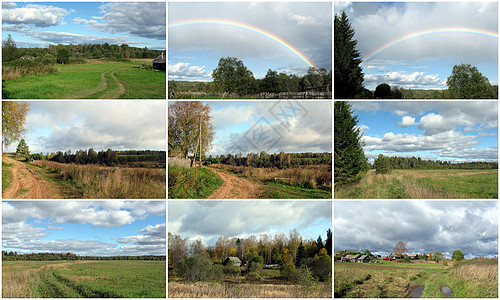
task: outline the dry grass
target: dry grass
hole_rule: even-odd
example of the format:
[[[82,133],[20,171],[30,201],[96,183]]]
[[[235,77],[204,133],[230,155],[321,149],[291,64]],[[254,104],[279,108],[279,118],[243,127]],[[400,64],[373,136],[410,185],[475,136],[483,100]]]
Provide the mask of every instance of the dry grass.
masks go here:
[[[57,172],[65,179],[79,186],[82,198],[96,198],[100,199],[119,198],[136,198],[158,199],[166,197],[166,170],[162,169],[131,168],[111,167],[106,167],[95,165],[87,165],[65,164],[49,161],[37,161],[33,164],[46,167]]]
[[[36,270],[26,270],[16,273],[3,273],[2,280],[2,298],[29,298],[33,297],[33,289],[38,283],[39,277]]]
[[[44,74],[58,72],[57,66],[49,65],[39,65],[35,66],[26,67],[12,66],[2,66],[2,80],[4,81],[16,79],[20,78],[24,76]]]
[[[451,269],[449,275],[453,283],[449,286],[453,289],[454,296],[464,298],[474,297],[475,298],[482,298],[486,297],[491,298],[498,298],[498,259],[496,258],[491,259],[481,258],[479,259],[461,261],[455,264]]]

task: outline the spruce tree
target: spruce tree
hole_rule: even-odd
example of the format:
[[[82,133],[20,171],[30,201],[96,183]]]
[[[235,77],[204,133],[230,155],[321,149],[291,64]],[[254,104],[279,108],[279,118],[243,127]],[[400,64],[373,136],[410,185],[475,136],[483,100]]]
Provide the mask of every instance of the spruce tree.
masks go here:
[[[391,172],[391,168],[388,161],[388,158],[383,156],[384,155],[380,154],[379,155],[374,161],[374,168],[376,169],[376,173],[379,174],[387,174]]]
[[[363,91],[363,74],[360,65],[362,61],[360,53],[356,48],[357,42],[354,38],[354,30],[351,25],[345,12],[344,12],[339,16],[335,15],[334,22],[335,31],[334,38],[334,61],[335,79],[334,94],[335,98],[353,98]]]
[[[367,170],[367,165],[366,158],[363,151],[360,130],[357,126],[358,121],[358,117],[353,115],[349,102],[337,101],[334,104],[334,175],[335,185],[340,185],[359,182],[361,178],[361,172]]]

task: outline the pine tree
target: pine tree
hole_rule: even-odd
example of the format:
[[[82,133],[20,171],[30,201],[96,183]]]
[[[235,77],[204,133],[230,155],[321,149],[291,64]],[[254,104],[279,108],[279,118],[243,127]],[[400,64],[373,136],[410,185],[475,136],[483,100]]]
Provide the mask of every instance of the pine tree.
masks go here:
[[[357,127],[358,117],[353,115],[349,102],[337,101],[334,104],[334,179],[336,185],[359,182],[361,178],[361,172],[367,170],[367,162],[362,147],[361,135],[359,128]]]
[[[353,98],[363,91],[363,76],[362,69],[360,66],[362,60],[360,56],[360,52],[356,49],[357,41],[353,38],[355,33],[351,25],[345,12],[341,13],[340,17],[336,15],[334,21],[335,30],[334,41],[334,59],[335,81],[334,93],[335,98]]]
[[[388,158],[383,156],[382,154],[378,154],[380,155],[374,161],[374,168],[376,169],[376,173],[379,174],[387,174],[391,172],[391,168],[388,161]]]

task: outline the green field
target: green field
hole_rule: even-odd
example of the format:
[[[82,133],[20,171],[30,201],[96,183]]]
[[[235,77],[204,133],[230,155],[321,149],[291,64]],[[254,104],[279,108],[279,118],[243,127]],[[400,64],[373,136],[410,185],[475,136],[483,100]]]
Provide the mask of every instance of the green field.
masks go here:
[[[449,198],[472,199],[494,199],[498,198],[498,170],[394,170],[389,174],[376,174],[374,170],[370,170],[358,184],[335,188],[335,199],[342,199],[350,198],[361,199],[367,198],[384,199],[437,199]]]
[[[441,288],[446,287],[450,288],[454,297],[463,298],[498,298],[498,259],[479,259],[470,261],[462,261],[450,267],[451,263],[447,266],[441,263],[421,262],[410,263],[394,262],[382,262],[378,264],[334,262],[334,291],[335,297],[361,298],[404,298],[409,297],[413,290],[418,287],[424,287],[421,298],[445,298]]]
[[[10,184],[10,183],[12,176],[11,172],[8,168],[12,166],[12,164],[8,164],[4,162],[2,162],[2,193]]]
[[[205,198],[211,194],[223,184],[223,180],[216,175],[213,171],[206,168],[186,168],[178,166],[168,166],[168,176],[169,180],[168,189],[168,196],[172,199],[190,199]]]
[[[107,62],[80,64],[71,64],[58,66],[59,72],[40,75],[32,75],[12,80],[5,81],[2,88],[4,99],[95,99],[99,98],[108,99],[166,99],[166,72],[135,68],[133,67],[143,65],[144,61],[134,61],[132,62]]]
[[[141,298],[166,298],[166,261],[57,261],[53,262],[43,261],[3,261],[2,266],[2,298]]]

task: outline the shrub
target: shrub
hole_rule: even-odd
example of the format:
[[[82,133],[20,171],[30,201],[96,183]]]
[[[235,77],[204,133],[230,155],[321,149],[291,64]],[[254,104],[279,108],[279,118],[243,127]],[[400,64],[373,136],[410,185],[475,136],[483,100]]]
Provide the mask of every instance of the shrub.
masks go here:
[[[329,255],[324,255],[322,256],[321,256],[316,260],[312,263],[312,274],[320,280],[322,281],[326,281],[332,274],[332,261]]]
[[[282,276],[287,280],[292,280],[296,279],[296,269],[294,264],[292,263],[288,263],[284,265],[283,265],[280,270],[281,276]]]
[[[246,274],[246,278],[247,280],[256,281],[261,281],[262,279],[261,275],[259,273],[255,272],[250,272]]]
[[[69,61],[69,55],[68,51],[64,48],[62,49],[60,49],[57,53],[57,63],[62,64],[67,64]]]
[[[212,265],[212,263],[206,254],[202,253],[198,253],[181,261],[178,267],[178,272],[180,276],[186,280],[191,281],[200,281],[215,280],[220,279],[222,274],[222,270]]]

